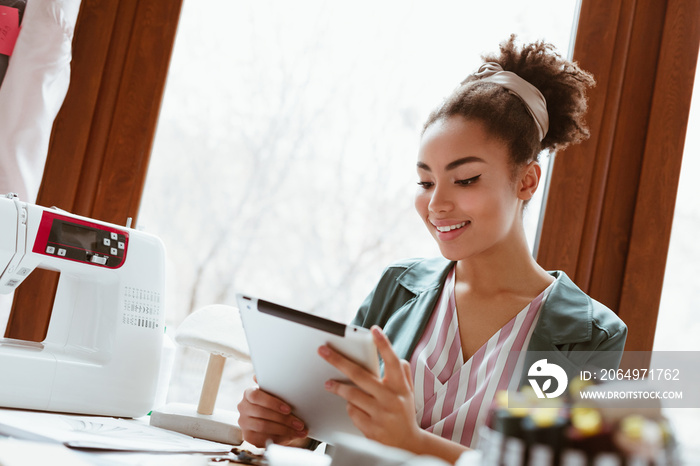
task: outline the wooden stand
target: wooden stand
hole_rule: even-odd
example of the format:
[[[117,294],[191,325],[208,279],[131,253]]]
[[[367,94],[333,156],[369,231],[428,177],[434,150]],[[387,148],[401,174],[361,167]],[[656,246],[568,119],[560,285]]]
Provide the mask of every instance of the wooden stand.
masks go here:
[[[242,443],[241,430],[237,424],[238,414],[232,411],[214,410],[227,355],[249,361],[248,353],[239,318],[238,309],[229,306],[215,305],[198,310],[187,318],[178,329],[175,341],[180,345],[194,347],[207,351],[210,355],[198,406],[181,403],[170,403],[152,412],[150,421],[150,425],[178,432],[195,437],[233,445]]]

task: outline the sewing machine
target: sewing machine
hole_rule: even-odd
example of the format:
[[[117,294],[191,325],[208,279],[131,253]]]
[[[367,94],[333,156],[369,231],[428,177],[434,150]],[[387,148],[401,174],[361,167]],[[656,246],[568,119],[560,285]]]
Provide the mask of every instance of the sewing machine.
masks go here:
[[[161,240],[149,234],[56,210],[22,202],[14,195],[0,195],[0,293],[12,293],[36,267],[61,272],[46,337],[41,343],[0,338],[0,406],[37,410],[128,417],[139,417],[147,414],[153,407],[157,387],[164,331],[164,272],[165,252]]]

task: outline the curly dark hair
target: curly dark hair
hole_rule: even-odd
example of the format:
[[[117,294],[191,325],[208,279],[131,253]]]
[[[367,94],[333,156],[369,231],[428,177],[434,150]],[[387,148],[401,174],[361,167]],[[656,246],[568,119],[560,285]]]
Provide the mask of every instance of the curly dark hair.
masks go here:
[[[577,64],[561,57],[553,45],[540,41],[525,45],[519,49],[516,44],[516,36],[512,34],[508,40],[500,44],[500,53],[481,56],[484,62],[496,62],[506,71],[511,71],[535,86],[543,95],[546,100],[549,119],[549,130],[543,140],[539,140],[536,124],[522,101],[504,87],[490,82],[481,82],[479,77],[471,75],[436,109],[432,112],[424,125],[423,132],[436,121],[458,115],[468,119],[480,120],[489,132],[507,144],[509,148],[513,165],[517,167],[537,159],[539,153],[544,150],[557,150],[586,139],[589,135],[584,118],[587,107],[586,90],[596,84],[591,74],[579,68]]]

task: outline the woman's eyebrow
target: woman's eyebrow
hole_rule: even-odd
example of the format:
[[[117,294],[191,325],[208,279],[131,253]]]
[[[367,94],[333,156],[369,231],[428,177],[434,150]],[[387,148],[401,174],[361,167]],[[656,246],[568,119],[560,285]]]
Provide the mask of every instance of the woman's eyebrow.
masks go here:
[[[485,163],[485,160],[479,157],[475,156],[467,156],[453,161],[446,165],[445,170],[448,171],[456,169],[458,167],[467,163],[477,163],[475,162]],[[416,166],[420,169],[430,172],[432,171],[430,167],[426,164],[424,162],[418,161]]]

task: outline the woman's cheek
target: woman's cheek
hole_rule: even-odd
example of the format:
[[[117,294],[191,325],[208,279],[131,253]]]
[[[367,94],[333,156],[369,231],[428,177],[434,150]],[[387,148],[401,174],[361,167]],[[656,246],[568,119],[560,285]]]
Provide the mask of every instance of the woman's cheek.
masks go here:
[[[429,197],[424,188],[419,187],[415,195],[414,200],[414,205],[416,210],[420,217],[424,220],[427,216],[428,212],[427,211],[427,207],[429,203]]]

